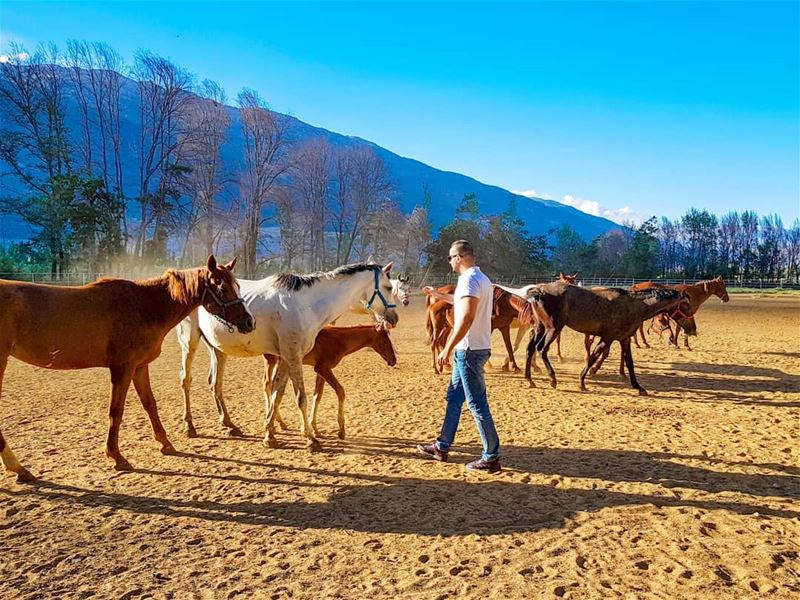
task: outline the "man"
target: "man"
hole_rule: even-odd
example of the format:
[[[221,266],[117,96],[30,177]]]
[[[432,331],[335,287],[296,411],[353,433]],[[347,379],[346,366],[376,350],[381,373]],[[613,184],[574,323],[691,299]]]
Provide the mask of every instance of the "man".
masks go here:
[[[491,320],[493,304],[493,289],[490,281],[475,264],[474,250],[468,241],[457,240],[450,248],[448,259],[453,271],[460,276],[453,295],[438,292],[430,286],[423,288],[426,294],[454,304],[454,327],[444,347],[437,358],[439,365],[445,365],[450,354],[454,350],[452,377],[447,390],[447,404],[444,421],[440,434],[433,444],[416,446],[419,452],[436,460],[446,462],[458,427],[462,406],[465,400],[475,420],[483,445],[482,457],[466,465],[467,469],[492,473],[500,472],[499,440],[489,408],[484,377],[484,366],[490,356],[491,338]]]

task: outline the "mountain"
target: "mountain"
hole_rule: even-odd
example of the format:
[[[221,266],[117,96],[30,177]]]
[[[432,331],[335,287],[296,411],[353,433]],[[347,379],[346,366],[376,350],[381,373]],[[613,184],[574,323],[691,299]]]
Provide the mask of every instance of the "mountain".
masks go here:
[[[410,213],[416,205],[421,204],[424,185],[430,192],[433,201],[430,218],[435,230],[450,222],[464,194],[477,193],[481,214],[496,214],[506,211],[512,198],[516,200],[516,213],[531,234],[543,234],[566,223],[578,232],[587,241],[619,226],[609,220],[587,214],[553,201],[516,195],[500,187],[485,184],[465,175],[440,170],[416,160],[400,156],[369,141],[356,137],[343,135],[308,124],[292,116],[279,114],[287,125],[289,138],[295,142],[323,136],[333,148],[368,146],[386,162],[396,192],[395,197],[404,212]],[[135,140],[138,123],[138,87],[134,81],[124,78],[121,96],[121,126],[123,139]],[[228,106],[231,118],[230,138],[223,150],[223,160],[231,173],[241,161],[243,143],[239,110]],[[30,228],[11,216],[4,216],[0,224],[1,234],[6,240],[30,237]],[[76,95],[69,90],[65,95],[66,105],[66,122],[71,134],[78,136],[81,128]],[[123,180],[132,182],[136,179],[137,161],[134,143],[127,143],[122,161],[125,171]],[[5,184],[2,195],[21,191]],[[134,196],[136,191],[132,186],[125,190],[127,195]]]

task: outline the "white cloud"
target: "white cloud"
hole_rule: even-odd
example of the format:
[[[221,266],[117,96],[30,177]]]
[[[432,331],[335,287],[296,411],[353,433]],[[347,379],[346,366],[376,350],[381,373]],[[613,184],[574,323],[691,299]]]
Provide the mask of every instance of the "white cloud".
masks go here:
[[[11,62],[12,58],[17,60],[24,61],[29,58],[29,54],[24,52],[18,54],[13,56],[5,55],[0,55],[0,63],[6,63]]]
[[[560,201],[561,203],[575,208],[588,214],[605,218],[620,224],[631,222],[638,225],[642,223],[647,217],[646,215],[636,212],[627,205],[617,209],[610,209],[603,206],[597,201],[586,199],[567,194]]]
[[[517,191],[511,190],[512,193],[530,198],[539,198],[552,200],[553,199],[549,194],[545,193],[540,193],[533,189],[529,190],[523,190]]]

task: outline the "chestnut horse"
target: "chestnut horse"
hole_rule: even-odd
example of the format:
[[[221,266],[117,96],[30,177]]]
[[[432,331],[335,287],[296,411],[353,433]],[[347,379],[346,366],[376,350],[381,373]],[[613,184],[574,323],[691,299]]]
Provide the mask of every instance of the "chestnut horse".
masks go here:
[[[236,259],[225,265],[218,265],[212,254],[204,267],[179,271],[169,270],[159,278],[143,281],[103,279],[81,287],[67,287],[0,281],[0,387],[9,356],[39,367],[64,370],[103,367],[110,369],[112,386],[105,454],[114,461],[116,470],[132,470],[132,466],[119,452],[118,437],[128,389],[132,381],[150,420],[154,435],[165,455],[176,453],[159,419],[155,398],[150,385],[149,363],[159,356],[164,336],[191,312],[201,305],[214,316],[245,333],[253,330],[254,322],[239,296],[239,287],[232,273]],[[16,473],[19,481],[29,481],[34,478],[18,461],[0,432],[0,452],[5,469]]]
[[[310,407],[310,422],[315,435],[320,436],[316,421],[319,406],[326,381],[334,389],[338,400],[338,439],[345,439],[345,429],[344,410],[345,392],[343,387],[335,376],[333,370],[344,357],[364,348],[371,348],[385,360],[388,366],[393,367],[398,362],[388,328],[382,326],[366,325],[357,325],[348,327],[326,327],[318,333],[313,350],[304,357],[302,364],[312,366],[317,374],[315,388]],[[272,387],[279,357],[265,353],[265,374],[267,378],[266,385]],[[276,390],[275,419],[283,429],[287,429],[279,410],[285,387],[284,383],[284,389]]]
[[[689,314],[692,315],[698,311],[700,307],[710,296],[715,295],[720,298],[723,303],[730,300],[722,276],[718,276],[713,279],[700,281],[694,284],[679,284],[667,286],[650,281],[636,284],[630,290],[642,290],[656,288],[673,289],[687,294],[692,310]],[[683,326],[681,322],[674,319],[676,326],[674,336],[670,328],[670,339],[673,344],[678,347],[678,336]],[[691,351],[688,340],[688,334],[684,326],[684,345],[686,349]],[[644,339],[643,327],[639,329]],[[665,326],[669,327],[668,320]]]
[[[444,346],[454,325],[453,305],[445,300],[435,300],[431,303],[427,302],[434,299],[429,295],[426,299],[426,330],[428,334],[428,342],[431,348],[434,370],[437,374],[441,373],[437,360],[438,354]],[[507,355],[503,370],[508,370],[507,365],[512,365],[515,372],[521,371],[515,361],[511,344],[510,333],[511,324],[518,316],[518,310],[511,305],[509,293],[495,286],[494,291],[491,325],[491,331],[499,330],[505,344]],[[441,292],[452,294],[455,288],[452,284],[436,289]]]
[[[586,391],[585,378],[588,371],[612,341],[619,341],[622,346],[624,359],[630,376],[631,386],[639,391],[639,395],[646,395],[646,391],[639,384],[635,375],[630,347],[630,337],[642,321],[664,311],[679,307],[685,312],[690,310],[688,296],[684,293],[673,290],[654,289],[641,292],[630,292],[621,289],[609,288],[605,296],[580,287],[562,282],[554,282],[549,284],[533,285],[521,289],[503,288],[526,300],[531,309],[520,312],[520,321],[537,322],[535,332],[528,345],[525,376],[533,385],[530,375],[530,366],[533,354],[538,349],[549,374],[552,388],[557,386],[555,374],[547,355],[548,348],[565,325],[581,333],[600,336],[600,341],[592,353],[580,376],[580,389]]]

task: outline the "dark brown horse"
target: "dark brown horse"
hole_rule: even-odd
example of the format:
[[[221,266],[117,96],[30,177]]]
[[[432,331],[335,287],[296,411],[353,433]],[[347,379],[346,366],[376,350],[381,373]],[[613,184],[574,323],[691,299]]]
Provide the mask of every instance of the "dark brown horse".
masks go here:
[[[724,303],[730,300],[725,284],[721,275],[713,279],[701,281],[694,284],[678,284],[667,286],[651,281],[634,284],[630,289],[636,291],[657,288],[673,289],[687,294],[692,309],[690,315],[694,315],[709,297],[716,294]],[[684,328],[684,346],[687,350],[691,350],[688,340],[689,333],[679,320],[672,319],[675,323],[675,334],[670,330],[670,341],[678,347],[678,339],[680,331]],[[643,324],[639,331],[644,339]],[[665,324],[669,328],[669,320]]]
[[[395,350],[388,329],[379,325],[357,325],[349,327],[326,327],[318,333],[313,350],[303,358],[303,364],[312,366],[317,374],[315,388],[310,411],[310,422],[315,435],[319,436],[316,421],[319,406],[326,381],[334,390],[338,399],[338,437],[345,440],[345,429],[344,410],[345,392],[343,387],[335,376],[333,370],[341,361],[346,356],[364,348],[371,348],[381,356],[391,368],[397,361]],[[264,355],[267,363],[265,373],[267,378],[266,386],[271,388],[279,357],[269,354]],[[279,405],[284,391],[279,389],[275,407],[275,419],[282,428],[286,430],[286,425],[280,416]]]
[[[239,297],[238,285],[232,273],[236,260],[226,265],[218,265],[212,254],[204,267],[179,271],[169,270],[159,278],[137,282],[118,279],[103,279],[82,287],[65,287],[0,281],[0,387],[9,356],[38,367],[66,370],[99,367],[109,368],[111,374],[112,388],[105,454],[114,461],[116,470],[132,470],[130,463],[120,454],[118,436],[128,389],[132,381],[151,422],[155,439],[161,444],[161,452],[168,455],[175,452],[160,421],[149,377],[149,364],[159,355],[165,335],[199,305],[242,332],[252,331],[255,323]],[[0,451],[5,468],[17,474],[18,481],[29,481],[34,477],[21,465],[0,433]]]
[[[641,292],[631,292],[610,287],[608,295],[601,295],[581,287],[560,282],[553,283],[529,286],[520,290],[507,290],[527,300],[530,311],[520,311],[520,321],[537,322],[536,330],[528,345],[525,376],[531,383],[530,368],[533,353],[538,350],[550,376],[551,386],[555,388],[557,384],[555,373],[547,356],[548,348],[563,327],[567,326],[581,333],[599,336],[601,340],[593,351],[580,377],[580,389],[586,391],[585,378],[588,371],[612,341],[620,341],[632,386],[642,395],[647,395],[636,379],[630,347],[630,337],[642,321],[664,311],[680,307],[685,311],[689,310],[688,296],[673,290],[658,289]]]

